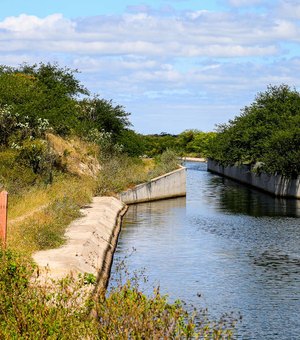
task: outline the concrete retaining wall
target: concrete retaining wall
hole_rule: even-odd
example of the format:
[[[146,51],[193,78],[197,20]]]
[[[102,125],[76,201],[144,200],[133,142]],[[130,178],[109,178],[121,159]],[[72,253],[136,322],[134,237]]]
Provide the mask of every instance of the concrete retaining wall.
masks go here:
[[[176,170],[153,179],[146,183],[141,184],[132,189],[123,192],[119,195],[119,199],[123,202],[127,204],[131,204],[158,200],[175,197],[186,196],[186,168],[182,167],[180,169]]]
[[[208,171],[210,171],[227,177],[241,182],[252,186],[273,194],[277,196],[288,197],[292,197],[300,199],[300,176],[296,179],[292,179],[284,177],[280,175],[269,175],[263,172],[259,174],[252,172],[250,166],[243,165],[241,166],[229,166],[225,167],[221,165],[217,162],[209,158],[208,163]]]
[[[40,274],[42,279],[47,279],[47,277],[58,279],[62,278],[69,274],[76,276],[80,273],[90,273],[97,277],[97,284],[96,289],[106,288],[108,282],[112,261],[120,230],[122,217],[125,213],[127,208],[125,204],[113,197],[94,197],[92,203],[87,207],[81,210],[84,216],[72,222],[68,228],[65,235],[67,240],[66,244],[59,248],[41,251],[34,254],[33,258],[40,268]]]

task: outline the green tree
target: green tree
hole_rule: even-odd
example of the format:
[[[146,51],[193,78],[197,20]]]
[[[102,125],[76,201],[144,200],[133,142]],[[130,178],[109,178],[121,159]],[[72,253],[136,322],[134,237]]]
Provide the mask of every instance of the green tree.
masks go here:
[[[188,152],[192,152],[188,145],[193,142],[194,138],[195,138],[195,134],[199,132],[198,130],[184,130],[178,137],[178,141],[179,145],[184,151]]]
[[[178,144],[177,135],[173,135],[166,133],[162,132],[164,133],[151,135],[146,135],[143,137],[144,141],[145,152],[149,157],[153,157],[161,154],[168,149],[175,150],[179,149],[178,148]]]
[[[76,98],[80,95],[87,95],[88,91],[82,86],[75,76],[76,70],[71,70],[67,68],[61,68],[56,64],[42,64],[31,66],[24,64],[17,68],[13,68],[5,66],[0,66],[0,106],[9,105],[11,110],[23,117],[28,117],[29,124],[32,124],[39,118],[47,119],[56,132],[63,134],[69,133],[71,130],[76,128],[78,124],[78,106]]]
[[[145,150],[145,146],[143,136],[130,129],[124,129],[119,138],[119,142],[123,147],[123,151],[126,153],[130,156],[134,156],[134,157],[143,155],[143,154]]]
[[[97,97],[83,99],[80,103],[81,110],[79,117],[85,129],[88,130],[92,127],[98,129],[98,131],[103,131],[108,132],[113,134],[113,138],[117,140],[124,130],[128,128],[131,124],[128,118],[130,114],[126,112],[123,106],[119,105],[114,105],[113,101],[111,100],[102,99],[96,96]]]
[[[217,136],[213,139],[209,146],[209,156],[215,159],[224,165],[243,164],[254,164],[261,161],[265,170],[271,173],[280,173],[286,175],[295,176],[299,173],[300,163],[300,158],[298,157],[300,145],[298,138],[300,131],[300,94],[295,90],[284,84],[279,86],[268,86],[267,90],[258,94],[252,104],[241,110],[241,115],[232,120],[227,124],[219,126]]]

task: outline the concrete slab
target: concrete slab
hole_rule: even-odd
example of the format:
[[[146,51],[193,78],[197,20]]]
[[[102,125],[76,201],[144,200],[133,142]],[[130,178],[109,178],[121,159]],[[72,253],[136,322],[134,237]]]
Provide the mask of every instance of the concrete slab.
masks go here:
[[[106,286],[110,272],[110,268],[120,229],[122,216],[125,214],[127,208],[124,203],[113,197],[94,197],[92,203],[87,207],[82,210],[83,216],[72,222],[66,231],[65,235],[67,239],[66,244],[59,248],[41,251],[34,254],[33,258],[39,267],[40,275],[56,279],[62,278],[69,274],[77,276],[80,273],[91,273],[98,278],[98,285]]]
[[[133,204],[158,200],[177,197],[186,196],[186,168],[180,166],[180,169],[167,173],[161,176],[157,177],[153,179],[148,182],[140,184],[131,189],[120,193],[119,197],[121,201],[127,204]]]

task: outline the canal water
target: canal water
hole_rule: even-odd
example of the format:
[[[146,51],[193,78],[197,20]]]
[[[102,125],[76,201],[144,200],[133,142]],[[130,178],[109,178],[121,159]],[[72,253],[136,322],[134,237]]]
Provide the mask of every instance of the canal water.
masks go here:
[[[116,267],[124,260],[130,273],[145,269],[145,274],[150,279],[141,285],[146,292],[151,292],[151,287],[159,285],[162,293],[167,293],[171,301],[179,298],[185,301],[189,309],[192,305],[200,308],[207,307],[211,316],[217,318],[227,312],[232,312],[236,315],[242,314],[242,320],[237,327],[239,339],[284,339],[291,340],[300,338],[300,325],[299,321],[300,301],[300,201],[275,198],[269,195],[207,172],[205,163],[187,163],[187,197],[135,205],[130,207],[125,218],[114,260],[111,277],[111,285],[118,275]]]

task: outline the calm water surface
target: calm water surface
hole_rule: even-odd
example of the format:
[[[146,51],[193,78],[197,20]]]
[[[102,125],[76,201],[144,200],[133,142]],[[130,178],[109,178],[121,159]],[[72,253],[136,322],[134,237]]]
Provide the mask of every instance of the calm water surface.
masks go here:
[[[152,285],[160,285],[162,293],[168,293],[171,300],[179,298],[183,300],[189,305],[208,308],[212,316],[219,317],[225,312],[231,311],[242,314],[243,319],[238,328],[238,338],[243,339],[300,339],[300,325],[299,321],[300,301],[300,201],[292,200],[278,199],[207,172],[205,163],[187,163],[187,197],[131,206],[126,216],[115,256],[112,272],[112,284],[116,275],[116,264],[132,253],[125,261],[130,272],[144,268],[149,279],[143,288],[150,292]]]

